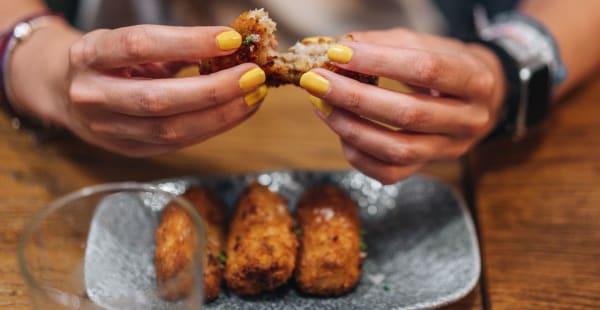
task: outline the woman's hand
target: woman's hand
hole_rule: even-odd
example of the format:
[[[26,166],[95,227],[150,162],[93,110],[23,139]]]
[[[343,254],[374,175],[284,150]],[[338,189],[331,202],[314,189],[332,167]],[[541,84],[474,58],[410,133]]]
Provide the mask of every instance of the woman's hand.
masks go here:
[[[264,72],[253,64],[245,64],[207,76],[172,78],[173,74],[186,63],[196,62],[200,59],[230,54],[240,46],[242,38],[238,33],[226,27],[178,27],[141,25],[111,30],[98,30],[81,36],[66,28],[42,30],[16,51],[11,68],[11,79],[18,109],[67,128],[88,142],[120,154],[137,157],[157,155],[205,140],[237,125],[255,112],[266,93]]]
[[[361,83],[323,69],[316,69],[304,75],[301,82],[302,86],[312,94],[311,101],[320,111],[319,116],[340,136],[345,156],[354,167],[386,184],[393,183],[410,175],[429,162],[456,158],[462,155],[492,130],[496,123],[504,94],[504,80],[500,65],[494,54],[482,46],[466,44],[455,40],[416,33],[401,29],[394,29],[389,31],[353,33],[354,41],[345,41],[329,50],[328,57],[342,68],[392,79],[413,87],[415,92],[407,94]],[[386,124],[398,129],[391,129],[369,120]]]

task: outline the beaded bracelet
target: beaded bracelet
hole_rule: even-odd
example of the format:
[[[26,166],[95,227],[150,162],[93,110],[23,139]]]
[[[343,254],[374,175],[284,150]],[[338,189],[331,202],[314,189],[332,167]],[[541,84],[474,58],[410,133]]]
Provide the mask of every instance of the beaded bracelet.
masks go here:
[[[15,110],[12,105],[15,101],[10,84],[9,74],[12,55],[17,46],[26,40],[36,31],[47,26],[56,21],[64,22],[64,18],[60,15],[45,11],[34,14],[22,19],[11,27],[6,32],[1,35],[0,44],[0,107],[8,114],[11,119],[11,126],[15,129],[25,128],[40,129],[46,129],[48,126],[37,120],[19,115]]]

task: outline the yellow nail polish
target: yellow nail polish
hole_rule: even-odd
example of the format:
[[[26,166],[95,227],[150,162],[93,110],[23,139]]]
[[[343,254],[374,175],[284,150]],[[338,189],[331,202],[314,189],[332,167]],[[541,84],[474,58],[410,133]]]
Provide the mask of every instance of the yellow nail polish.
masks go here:
[[[260,85],[264,84],[266,80],[266,76],[264,71],[261,68],[257,67],[248,71],[242,75],[239,81],[239,85],[241,89],[245,92],[249,91],[255,88]]]
[[[338,44],[334,44],[336,45],[333,45],[328,49],[327,54],[328,58],[332,61],[345,64],[349,62],[352,59],[353,53],[352,49],[346,46]]]
[[[308,37],[301,40],[301,43],[305,44],[316,43],[330,43],[334,41],[334,38],[325,36],[316,36],[312,37]]]
[[[265,98],[268,92],[268,87],[265,85],[261,86],[255,90],[247,94],[244,98],[245,101],[248,106],[253,106]]]
[[[330,85],[329,81],[320,75],[313,72],[308,72],[303,74],[300,80],[300,86],[310,92],[320,95],[326,94],[329,89]]]
[[[230,31],[226,31],[221,33],[217,35],[216,40],[217,38],[218,45],[221,50],[231,50],[236,49],[240,47],[242,43],[242,39],[241,35],[237,32],[232,30]]]
[[[310,95],[309,100],[314,107],[319,111],[326,117],[329,117],[333,111],[333,107],[320,98]]]

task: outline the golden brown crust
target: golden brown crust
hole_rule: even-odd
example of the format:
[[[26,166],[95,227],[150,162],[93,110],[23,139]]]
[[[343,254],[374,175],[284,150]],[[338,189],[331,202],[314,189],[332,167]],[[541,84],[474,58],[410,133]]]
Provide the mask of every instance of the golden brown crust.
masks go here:
[[[280,56],[275,52],[277,47],[277,39],[272,30],[268,28],[265,24],[260,22],[258,18],[252,17],[250,10],[241,14],[230,26],[241,34],[243,39],[252,36],[256,36],[261,39],[247,42],[240,47],[235,53],[225,56],[202,60],[200,63],[200,74],[209,74],[241,64],[250,62],[258,65],[265,71],[267,78],[266,84],[274,87],[287,84],[292,84],[299,85],[300,77],[306,72],[317,67],[324,68],[359,81],[365,83],[376,85],[378,82],[378,77],[350,71],[335,66],[334,63],[327,61],[318,63],[308,67],[304,66],[300,69],[292,64],[282,61]],[[303,45],[320,44],[325,44],[325,42],[304,42]]]
[[[241,198],[232,220],[227,245],[227,252],[228,256],[225,273],[226,284],[239,295],[254,295],[267,291],[271,291],[286,283],[291,276],[295,266],[298,244],[296,237],[293,231],[293,222],[288,210],[286,201],[280,196],[272,192],[267,188],[255,183],[248,188]]]
[[[164,299],[175,300],[188,296],[193,282],[192,273],[189,267],[192,260],[197,237],[191,220],[187,212],[178,206],[171,204],[163,211],[159,225],[155,235],[156,244],[155,257],[155,262],[158,284]],[[205,222],[206,236],[206,251],[203,260],[205,301],[211,301],[218,297],[222,281],[223,265],[218,259],[223,247],[226,232],[224,206],[207,188],[196,187],[188,190],[183,196],[188,199]]]
[[[330,185],[322,185],[314,188],[305,193],[301,199],[295,215],[301,230],[300,247],[295,278],[300,289],[306,293],[325,296],[344,294],[352,290],[359,281],[361,272],[360,243],[360,220],[356,205],[347,194],[340,189]]]

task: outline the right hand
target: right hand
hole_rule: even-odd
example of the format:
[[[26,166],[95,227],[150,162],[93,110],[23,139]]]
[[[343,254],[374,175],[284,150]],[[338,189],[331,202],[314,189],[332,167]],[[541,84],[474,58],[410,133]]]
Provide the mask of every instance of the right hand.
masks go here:
[[[254,79],[241,85],[239,80],[246,73],[258,67],[254,64],[244,64],[209,75],[184,78],[172,78],[173,74],[185,63],[196,62],[200,59],[221,56],[233,53],[240,46],[237,39],[227,40],[228,46],[217,40],[217,36],[232,29],[225,27],[177,27],[150,25],[140,25],[110,30],[98,30],[66,40],[53,40],[51,35],[34,35],[31,40],[38,39],[37,45],[48,47],[39,54],[34,42],[17,50],[11,64],[11,84],[18,103],[17,109],[32,114],[36,117],[64,126],[86,141],[114,152],[133,157],[141,157],[157,155],[200,142],[236,126],[254,113],[266,94],[266,87],[261,87],[264,83],[264,73],[261,69],[254,70]],[[69,42],[56,50],[51,49],[57,42]],[[65,64],[53,66],[52,61]]]

